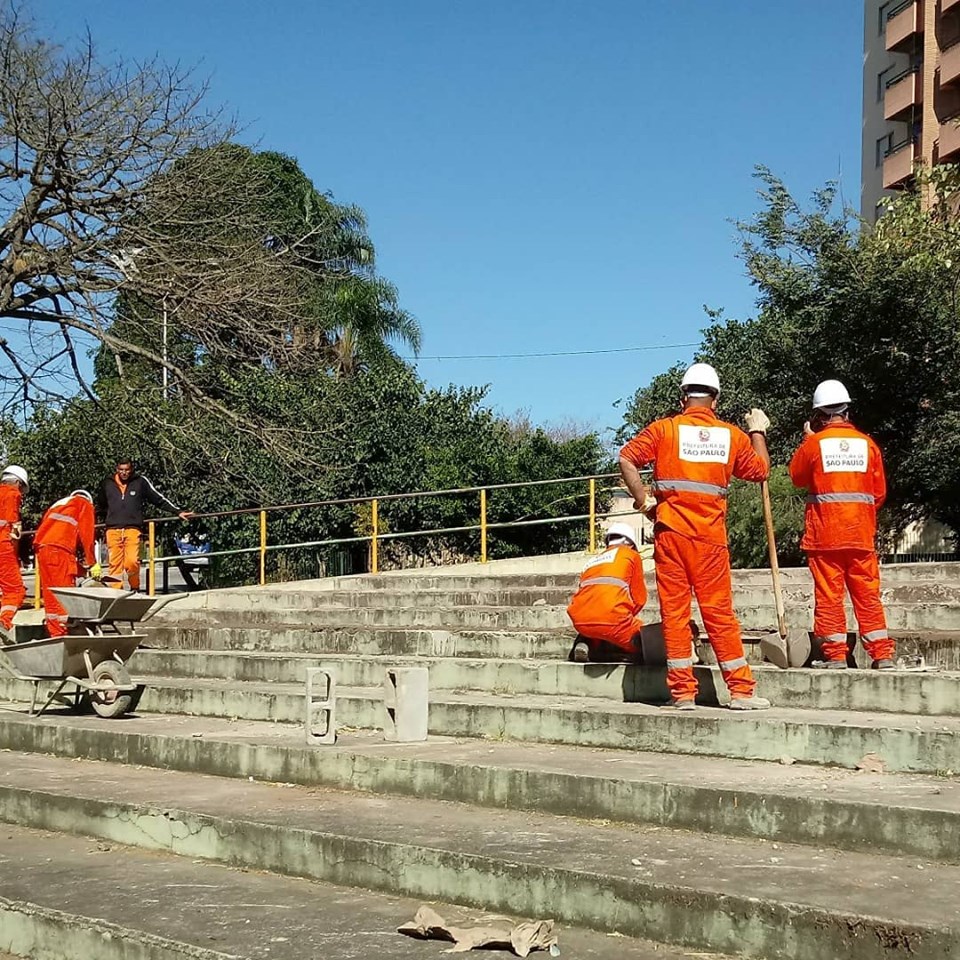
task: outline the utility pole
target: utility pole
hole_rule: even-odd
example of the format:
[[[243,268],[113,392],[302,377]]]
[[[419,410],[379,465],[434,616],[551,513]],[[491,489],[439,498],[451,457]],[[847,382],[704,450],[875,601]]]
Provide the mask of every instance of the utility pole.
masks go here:
[[[168,324],[167,299],[164,295],[162,303],[162,357],[163,361],[162,378],[162,395],[165,403],[169,397],[169,372],[167,367],[168,353]]]

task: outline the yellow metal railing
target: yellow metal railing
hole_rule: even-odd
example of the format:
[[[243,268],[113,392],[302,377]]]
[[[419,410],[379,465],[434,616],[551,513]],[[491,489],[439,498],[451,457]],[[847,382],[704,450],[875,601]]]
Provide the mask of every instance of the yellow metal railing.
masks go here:
[[[325,500],[197,514],[194,519],[212,519],[257,514],[259,518],[259,543],[255,546],[212,551],[201,554],[204,559],[256,553],[259,557],[258,582],[264,586],[267,581],[267,554],[278,551],[368,542],[370,549],[370,572],[376,573],[380,571],[381,547],[385,541],[416,537],[478,532],[480,540],[479,561],[485,564],[489,559],[489,538],[491,531],[573,522],[586,522],[588,527],[584,541],[587,550],[595,553],[597,545],[597,522],[612,514],[598,510],[598,494],[619,488],[619,482],[600,489],[597,482],[619,479],[619,474],[601,474],[543,480],[364,497]],[[268,538],[268,516],[288,511],[370,505],[370,534],[361,536],[271,544]],[[381,505],[393,501],[463,495],[479,495],[478,523],[463,526],[392,532],[382,529]],[[560,486],[583,483],[583,492],[561,499],[565,501],[586,496],[588,503],[588,513],[494,522],[489,521],[489,500],[491,492],[533,487]],[[157,526],[178,519],[166,517],[148,521],[147,551],[148,589],[151,596],[156,593],[156,566],[189,559],[189,555],[159,555],[157,551]]]

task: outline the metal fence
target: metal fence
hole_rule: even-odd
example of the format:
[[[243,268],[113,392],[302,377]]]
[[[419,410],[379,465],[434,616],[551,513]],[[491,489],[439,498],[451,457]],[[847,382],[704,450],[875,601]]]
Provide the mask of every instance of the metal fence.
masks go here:
[[[593,553],[596,549],[599,522],[610,516],[622,515],[622,509],[603,509],[619,486],[619,474],[608,473],[574,477],[366,497],[335,499],[197,514],[194,520],[209,521],[227,518],[250,518],[252,545],[227,549],[211,549],[200,556],[208,562],[218,558],[246,556],[256,557],[257,576],[249,578],[263,585],[267,582],[267,559],[269,555],[315,548],[366,545],[368,549],[368,571],[379,573],[384,544],[426,537],[447,537],[459,534],[478,534],[479,542],[475,559],[484,564],[490,559],[491,536],[499,531],[563,524],[583,524],[583,548]],[[369,525],[369,533],[346,537],[270,542],[271,520],[285,514],[336,510],[344,507],[363,510]],[[445,498],[450,497],[474,497],[476,505],[476,523],[392,531],[383,522],[383,506],[403,501]],[[551,516],[528,517],[492,522],[489,518],[489,500],[499,492],[539,487],[564,487],[579,487],[577,495],[558,497],[554,503],[560,507],[574,499],[586,503],[584,512],[571,512],[561,509]],[[193,557],[179,553],[162,554],[158,549],[163,528],[179,518],[163,517],[147,523],[147,558],[148,592],[152,595],[157,591],[158,567],[163,574],[170,564],[190,563]]]

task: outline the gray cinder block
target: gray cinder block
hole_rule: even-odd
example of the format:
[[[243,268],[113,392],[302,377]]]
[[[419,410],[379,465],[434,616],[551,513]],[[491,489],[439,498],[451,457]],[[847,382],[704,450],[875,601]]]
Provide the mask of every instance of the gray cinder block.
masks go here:
[[[306,672],[305,725],[305,739],[310,744],[334,744],[336,740],[335,708],[336,684],[334,675],[330,670],[322,668],[308,668]]]
[[[385,709],[384,736],[387,741],[406,742],[423,741],[427,739],[428,725],[428,669],[424,667],[387,668],[384,683],[384,705]]]

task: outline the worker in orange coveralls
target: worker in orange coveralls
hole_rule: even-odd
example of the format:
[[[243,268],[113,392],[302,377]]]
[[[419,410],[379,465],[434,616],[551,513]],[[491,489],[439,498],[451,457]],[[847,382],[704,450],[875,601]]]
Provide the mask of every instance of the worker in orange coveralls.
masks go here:
[[[78,572],[77,552],[79,547],[83,554],[83,565],[93,577],[99,579],[102,571],[94,553],[94,511],[92,494],[85,490],[75,490],[69,496],[54,503],[45,513],[35,535],[34,544],[43,597],[47,632],[50,637],[63,636],[67,631],[67,612],[53,592],[52,587],[75,587]]]
[[[795,486],[808,490],[802,547],[806,552],[815,590],[814,634],[819,639],[824,659],[813,663],[814,668],[845,669],[847,665],[847,626],[843,590],[849,590],[861,637],[874,669],[894,669],[895,641],[889,636],[880,595],[879,565],[875,547],[876,515],[886,496],[886,484],[881,452],[873,439],[853,426],[848,419],[850,396],[844,384],[830,379],[817,386],[813,400],[814,414],[804,429],[806,436],[790,462],[790,475]]]
[[[611,524],[605,536],[606,550],[589,561],[581,575],[577,591],[566,610],[578,634],[570,658],[573,662],[632,660],[639,651],[636,643],[643,625],[639,615],[647,599],[640,554],[637,550],[635,530],[628,524],[620,522]]]
[[[11,465],[4,469],[0,478],[0,640],[11,640],[14,618],[25,597],[25,588],[20,570],[19,543],[21,532],[21,514],[22,500],[29,488],[27,472],[21,466]]]
[[[706,630],[731,696],[730,709],[745,710],[769,708],[769,701],[755,694],[755,681],[744,655],[740,626],[733,609],[729,555],[726,530],[727,495],[731,477],[761,483],[770,473],[765,434],[770,422],[762,410],[753,409],[744,417],[750,437],[735,426],[718,419],[715,412],[720,391],[718,372],[708,364],[696,363],[687,370],[681,383],[681,414],[654,422],[623,447],[619,456],[622,476],[638,507],[649,514],[655,511],[654,542],[655,571],[667,658],[667,683],[674,709],[694,710],[697,686],[691,653],[691,589],[696,595]],[[638,470],[654,462],[653,497],[649,494]]]

